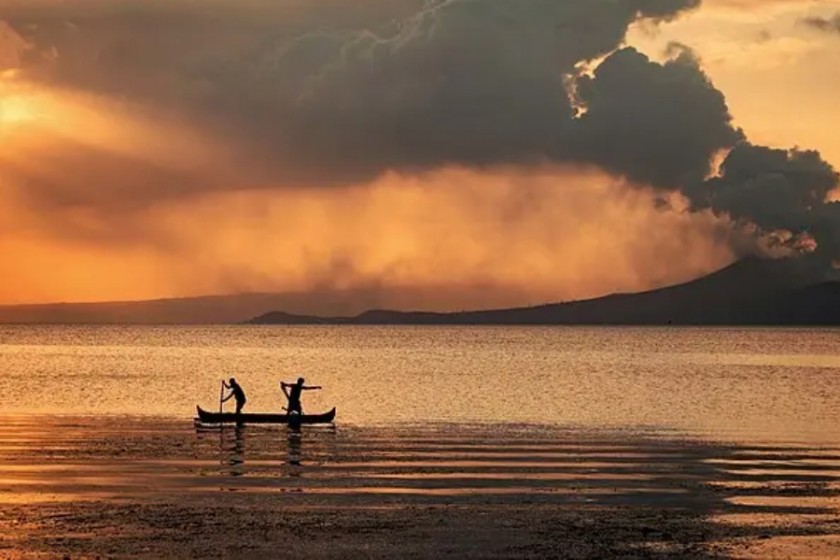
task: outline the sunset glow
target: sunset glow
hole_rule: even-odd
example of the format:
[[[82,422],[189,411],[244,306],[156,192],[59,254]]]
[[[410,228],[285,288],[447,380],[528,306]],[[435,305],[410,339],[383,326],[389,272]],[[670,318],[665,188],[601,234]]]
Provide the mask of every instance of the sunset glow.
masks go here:
[[[505,558],[840,558],[840,406],[840,0],[0,0],[0,396],[0,558]]]
[[[11,97],[0,99],[0,123],[5,124],[14,124],[33,120],[38,118],[39,114],[36,103],[31,99],[23,97]]]
[[[538,33],[517,35],[521,51],[505,51],[508,39],[486,42],[493,33],[513,33],[484,12],[471,15],[476,30],[461,22],[456,0],[431,8],[372,0],[352,15],[340,8],[281,1],[282,9],[255,4],[236,10],[222,2],[212,4],[249,28],[248,34],[189,1],[143,5],[160,23],[160,40],[148,45],[126,2],[100,0],[114,9],[95,19],[82,0],[9,3],[0,13],[0,226],[5,259],[0,303],[148,298],[242,291],[315,292],[377,286],[385,291],[412,286],[441,295],[398,304],[448,310],[460,302],[446,290],[483,286],[465,306],[515,305],[650,288],[702,275],[745,255],[768,252],[766,241],[799,226],[776,213],[752,214],[757,201],[707,197],[690,182],[708,177],[708,161],[719,161],[744,139],[761,148],[743,158],[771,157],[770,148],[816,150],[827,165],[840,165],[836,96],[840,78],[834,69],[840,41],[828,25],[840,2],[786,0],[762,4],[760,18],[752,1],[709,0],[697,8],[681,0],[642,17],[616,11],[616,28],[601,28],[603,46],[582,43],[570,26],[558,40],[561,53],[552,53]],[[589,15],[556,7],[537,17],[519,8],[505,7],[524,27]],[[499,63],[484,69],[463,49],[463,60],[443,54],[456,39]],[[418,40],[431,13],[446,34]],[[668,119],[652,123],[663,100],[678,99]],[[334,59],[331,51],[347,29],[355,30]],[[574,83],[574,109],[564,108]],[[374,46],[391,54],[377,59]]]

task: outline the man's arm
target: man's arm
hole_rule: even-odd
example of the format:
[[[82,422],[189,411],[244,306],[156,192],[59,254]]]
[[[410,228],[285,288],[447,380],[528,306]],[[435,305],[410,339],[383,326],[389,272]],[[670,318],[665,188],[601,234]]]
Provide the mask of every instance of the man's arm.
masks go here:
[[[223,402],[225,402],[231,399],[234,395],[234,394],[232,391],[228,396],[223,398],[222,401]]]
[[[320,390],[323,388],[320,386],[306,386],[302,387],[302,390]]]

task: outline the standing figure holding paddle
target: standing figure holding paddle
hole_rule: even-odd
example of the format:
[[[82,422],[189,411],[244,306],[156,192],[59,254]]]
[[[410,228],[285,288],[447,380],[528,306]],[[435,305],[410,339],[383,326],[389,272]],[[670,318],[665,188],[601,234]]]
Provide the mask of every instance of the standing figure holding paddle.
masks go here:
[[[323,388],[319,386],[304,386],[305,379],[301,377],[294,383],[280,382],[281,388],[288,401],[287,412],[290,414],[295,413],[302,415],[301,395],[303,390],[319,390]]]
[[[236,414],[240,414],[242,409],[247,401],[244,391],[234,378],[232,376],[228,383],[222,382],[225,389],[230,389],[231,393],[220,401],[223,403],[235,397],[236,407]]]

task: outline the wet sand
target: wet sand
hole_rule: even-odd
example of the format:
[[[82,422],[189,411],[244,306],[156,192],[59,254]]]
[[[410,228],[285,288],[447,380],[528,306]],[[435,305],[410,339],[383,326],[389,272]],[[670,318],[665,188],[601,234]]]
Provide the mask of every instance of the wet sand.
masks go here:
[[[784,443],[746,445],[719,442],[701,435],[652,430],[600,430],[519,425],[451,425],[380,427],[304,427],[299,434],[284,427],[204,428],[182,421],[114,417],[107,419],[47,416],[3,418],[0,426],[0,558],[174,557],[217,558],[275,557],[281,554],[316,558],[465,557],[469,558],[638,556],[745,557],[840,555],[840,449]]]

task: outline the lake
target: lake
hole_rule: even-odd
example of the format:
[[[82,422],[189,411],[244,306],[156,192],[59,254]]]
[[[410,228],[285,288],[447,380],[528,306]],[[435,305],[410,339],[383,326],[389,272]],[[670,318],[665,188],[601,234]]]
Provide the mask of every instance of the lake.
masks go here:
[[[0,331],[0,392],[5,396],[0,434],[0,548],[24,557],[44,554],[208,557],[255,557],[286,549],[314,556],[595,556],[644,553],[761,556],[802,552],[840,553],[837,522],[840,467],[840,330],[731,328],[262,327],[1,326]],[[195,405],[217,410],[220,380],[234,375],[248,393],[247,411],[278,411],[284,403],[277,382],[302,377],[325,388],[304,395],[307,413],[338,409],[336,426],[305,427],[299,434],[284,427],[209,428],[192,425]]]
[[[304,376],[325,390],[306,394],[305,409],[315,412],[338,406],[340,423],[360,426],[418,422],[527,423],[568,426],[677,429],[686,432],[766,440],[836,441],[840,419],[840,330],[762,329],[336,327],[5,327],[0,327],[0,393],[7,395],[4,412],[28,414],[138,415],[191,418],[197,403],[211,410],[218,408],[219,381],[234,375],[248,392],[247,411],[277,411],[284,403],[277,382]]]

